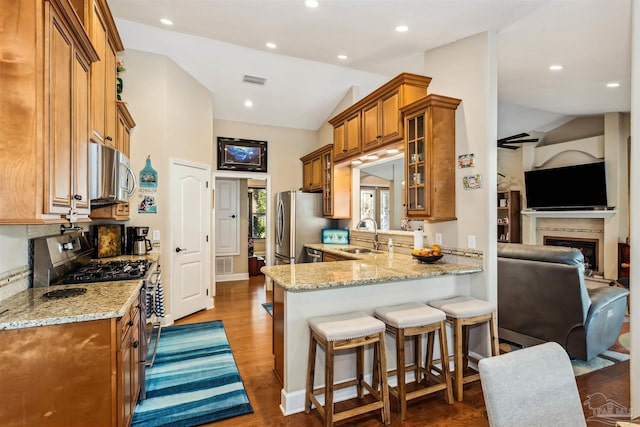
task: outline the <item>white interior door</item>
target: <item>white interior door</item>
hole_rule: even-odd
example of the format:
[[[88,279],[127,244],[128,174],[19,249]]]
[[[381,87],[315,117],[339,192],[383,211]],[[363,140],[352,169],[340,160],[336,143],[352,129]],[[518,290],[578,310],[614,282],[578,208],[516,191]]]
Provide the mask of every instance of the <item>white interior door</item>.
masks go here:
[[[211,211],[208,178],[211,174],[207,166],[188,164],[183,162],[173,161],[171,167],[171,197],[173,254],[171,283],[172,314],[175,320],[208,307],[208,293],[210,278],[210,215]]]
[[[216,240],[216,256],[224,256],[239,255],[239,179],[216,179],[215,203],[216,219],[215,224]]]

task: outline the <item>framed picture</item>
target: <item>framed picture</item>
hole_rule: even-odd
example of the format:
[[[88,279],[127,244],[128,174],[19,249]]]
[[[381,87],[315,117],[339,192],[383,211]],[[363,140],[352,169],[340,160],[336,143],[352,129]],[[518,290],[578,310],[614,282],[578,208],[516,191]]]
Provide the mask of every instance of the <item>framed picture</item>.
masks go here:
[[[252,140],[222,137],[217,137],[218,148],[217,157],[217,170],[227,170],[257,172],[267,172],[267,141]]]

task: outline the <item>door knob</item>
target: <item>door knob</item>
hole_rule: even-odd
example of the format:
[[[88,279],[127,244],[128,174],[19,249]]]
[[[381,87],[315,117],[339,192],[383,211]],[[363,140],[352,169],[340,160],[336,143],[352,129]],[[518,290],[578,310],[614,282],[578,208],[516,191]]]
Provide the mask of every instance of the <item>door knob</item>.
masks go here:
[[[235,213],[234,215],[231,215],[231,218],[235,219],[236,217]]]
[[[182,251],[183,251],[187,250],[184,248],[176,247],[175,252],[178,253]]]

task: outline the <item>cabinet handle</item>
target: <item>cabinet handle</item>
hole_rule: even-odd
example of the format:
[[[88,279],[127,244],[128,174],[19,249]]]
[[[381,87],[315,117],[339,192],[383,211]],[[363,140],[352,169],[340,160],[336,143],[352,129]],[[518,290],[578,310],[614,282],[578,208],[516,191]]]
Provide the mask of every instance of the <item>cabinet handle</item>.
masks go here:
[[[127,325],[129,326],[133,326],[133,324],[134,324],[132,320],[128,321]]]
[[[111,141],[114,139],[110,136],[106,136],[105,139],[106,140]]]
[[[73,197],[75,200],[80,201],[83,199],[82,195],[78,194],[75,194]]]
[[[134,348],[138,348],[139,344],[138,340],[137,342],[136,340],[135,343],[134,341],[132,345],[133,347]]]

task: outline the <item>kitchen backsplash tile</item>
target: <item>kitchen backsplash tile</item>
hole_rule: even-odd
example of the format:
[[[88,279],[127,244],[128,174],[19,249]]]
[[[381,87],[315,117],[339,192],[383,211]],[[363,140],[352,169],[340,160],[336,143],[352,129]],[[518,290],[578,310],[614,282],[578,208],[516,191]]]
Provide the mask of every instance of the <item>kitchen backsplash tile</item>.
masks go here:
[[[24,290],[28,289],[29,285],[29,280],[31,273],[27,265],[11,270],[0,274],[0,302]]]

